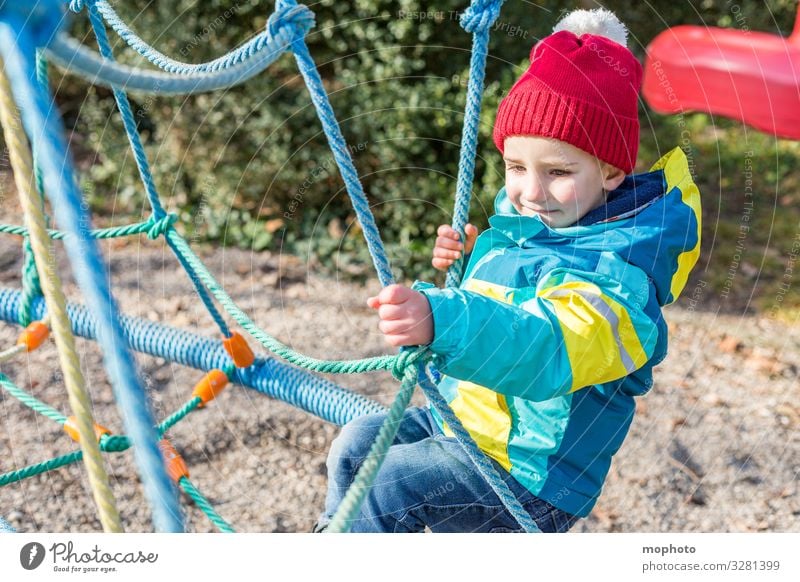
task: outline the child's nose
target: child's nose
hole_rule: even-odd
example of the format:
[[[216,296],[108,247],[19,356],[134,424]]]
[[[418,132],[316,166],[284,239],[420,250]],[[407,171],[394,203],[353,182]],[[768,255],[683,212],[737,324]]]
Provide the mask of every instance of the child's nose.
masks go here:
[[[544,202],[547,198],[546,192],[538,178],[534,177],[530,177],[523,186],[522,195],[523,200],[527,202],[538,203]]]

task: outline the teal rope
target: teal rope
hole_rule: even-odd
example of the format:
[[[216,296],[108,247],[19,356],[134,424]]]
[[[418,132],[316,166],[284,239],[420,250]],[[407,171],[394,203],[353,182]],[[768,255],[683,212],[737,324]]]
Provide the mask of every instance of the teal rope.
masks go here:
[[[179,484],[186,493],[217,528],[224,533],[235,533],[235,531],[214,509],[196,487],[191,483],[187,477],[183,477],[179,480]]]
[[[42,296],[40,280],[29,238],[26,236],[23,243],[23,252],[22,289],[22,296],[20,305],[18,322],[23,326],[29,325],[33,319],[32,311],[34,301]]]
[[[397,355],[375,357],[356,360],[332,361],[315,359],[296,352],[258,327],[236,304],[227,294],[195,254],[178,232],[171,228],[165,236],[174,244],[175,249],[194,270],[200,279],[232,318],[255,339],[273,353],[291,363],[315,372],[337,374],[351,374],[387,370],[399,379],[403,377],[403,370],[407,364],[418,359],[427,353],[428,349],[424,347]]]
[[[330,533],[339,533],[349,531],[353,521],[359,512],[367,493],[377,474],[388,450],[392,443],[397,433],[405,411],[410,401],[417,383],[417,374],[424,370],[424,363],[406,367],[400,391],[388,412],[385,420],[366,458],[332,518],[326,531]]]
[[[476,446],[471,436],[439,391],[437,385],[432,382],[427,375],[421,374],[419,380],[421,389],[453,433],[456,439],[468,455],[480,474],[489,485],[512,516],[522,527],[527,533],[540,533],[540,530],[530,515],[524,508],[485,454]]]
[[[146,234],[152,239],[151,233],[158,235],[166,231],[167,227],[167,222],[175,220],[176,215],[170,214],[164,219],[157,221],[152,218],[146,221],[117,227],[113,227],[102,229],[96,229],[89,232],[92,239],[108,239],[139,234]],[[23,236],[28,236],[28,230],[25,226],[0,224],[0,234],[9,234]],[[70,235],[63,231],[49,229],[48,233],[53,240],[62,240]]]
[[[159,424],[158,429],[159,436],[163,436],[167,431],[199,406],[202,401],[200,397],[195,397],[185,404],[179,409]]]
[[[42,49],[37,49],[36,54],[36,72],[37,80],[41,87],[45,88],[49,88],[48,67],[47,62]],[[37,159],[38,157],[38,149],[34,140],[32,149],[36,184],[36,188],[44,205],[44,200],[43,196],[44,190],[44,184],[42,171]]]
[[[18,322],[23,326],[29,325],[33,321],[32,312],[33,300],[43,296],[38,272],[29,239],[27,236],[22,246],[24,255],[22,285],[23,289]],[[42,195],[44,188],[42,171],[38,162],[38,149],[34,140],[32,150],[34,165],[36,188],[40,198],[40,204],[44,207]],[[42,51],[37,49],[36,56],[36,67],[37,79],[40,85],[47,87],[48,83],[47,64],[43,56]]]
[[[29,466],[25,468],[0,475],[0,487],[40,474],[74,463],[82,459],[82,451],[78,450],[63,456],[57,457],[44,462]]]
[[[8,377],[0,372],[0,387],[11,395],[18,399],[22,403],[37,412],[50,419],[62,424],[66,423],[67,417],[48,405],[44,403],[12,383]]]

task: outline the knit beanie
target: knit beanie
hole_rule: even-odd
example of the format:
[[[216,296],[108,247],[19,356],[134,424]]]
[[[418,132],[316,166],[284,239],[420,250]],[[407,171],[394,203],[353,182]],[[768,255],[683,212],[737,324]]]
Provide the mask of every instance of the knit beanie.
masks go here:
[[[499,105],[493,135],[496,146],[503,153],[505,137],[515,135],[545,136],[564,141],[628,173],[632,172],[636,161],[639,141],[638,98],[642,77],[642,66],[626,45],[628,31],[614,14],[604,8],[590,11],[578,10],[570,13],[557,24],[552,34],[539,41],[531,51],[529,68],[517,81]]]

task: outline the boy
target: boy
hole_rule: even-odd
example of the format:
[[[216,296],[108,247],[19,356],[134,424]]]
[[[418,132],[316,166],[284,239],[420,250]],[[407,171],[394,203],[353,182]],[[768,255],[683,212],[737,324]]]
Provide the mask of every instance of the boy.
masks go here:
[[[667,356],[667,330],[660,308],[676,300],[700,254],[700,201],[683,153],[677,147],[658,161],[648,173],[632,175],[638,148],[637,106],[642,67],[625,46],[625,29],[612,13],[602,10],[573,12],[533,48],[530,66],[499,105],[493,140],[505,158],[506,185],[497,195],[489,229],[479,236],[472,224],[466,228],[466,247],[449,226],[440,227],[432,264],[444,270],[464,251],[471,252],[460,288],[439,289],[427,283],[418,291],[396,284],[367,300],[380,317],[379,327],[390,346],[429,345],[443,378],[437,388],[543,532],[563,532],[591,511],[599,496],[614,453],[619,449],[632,421],[635,398],[652,388],[652,368]],[[487,532],[520,531],[519,527],[478,473],[434,408],[407,409],[396,438],[351,531],[464,531]],[[364,459],[385,417],[380,414],[363,416],[346,425],[331,447],[328,459],[329,485],[325,511],[317,524],[321,530],[330,519]]]

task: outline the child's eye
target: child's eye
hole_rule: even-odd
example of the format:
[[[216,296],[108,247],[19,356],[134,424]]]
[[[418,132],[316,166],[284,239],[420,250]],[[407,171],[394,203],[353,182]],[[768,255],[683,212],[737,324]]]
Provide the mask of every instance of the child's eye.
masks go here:
[[[550,174],[554,176],[565,176],[570,174],[571,172],[564,170],[558,169],[554,169],[550,171]]]
[[[507,171],[518,172],[523,172],[525,171],[525,167],[520,165],[512,165],[507,167]]]

